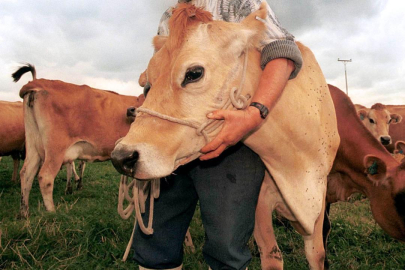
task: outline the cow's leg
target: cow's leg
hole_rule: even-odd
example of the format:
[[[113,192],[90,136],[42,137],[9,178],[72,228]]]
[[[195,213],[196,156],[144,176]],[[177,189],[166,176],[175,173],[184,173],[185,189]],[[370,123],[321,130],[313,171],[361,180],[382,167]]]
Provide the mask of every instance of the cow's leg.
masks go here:
[[[73,192],[71,180],[72,176],[72,173],[75,174],[75,167],[74,162],[68,162],[70,163],[66,163],[67,181],[66,185],[65,194],[72,194]]]
[[[46,210],[54,212],[55,208],[53,200],[53,192],[54,182],[55,178],[58,173],[63,161],[63,156],[59,156],[54,154],[46,153],[45,160],[38,174],[38,179],[41,192]]]
[[[41,160],[39,154],[36,152],[32,152],[27,155],[26,159],[22,168],[20,172],[21,186],[21,200],[20,213],[21,217],[28,217],[29,211],[29,197],[30,191],[32,187],[33,181],[39,169]]]
[[[187,232],[185,238],[185,243],[186,247],[188,247],[191,252],[191,253],[195,253],[195,247],[193,243],[192,237],[190,231],[189,227],[187,230]]]
[[[72,161],[72,172],[76,183],[80,178],[80,176],[78,175],[76,170],[74,161]],[[80,160],[79,165],[81,162]]]
[[[330,207],[330,203],[326,203],[324,219],[323,226],[323,241],[325,252],[325,256],[324,269],[329,269],[329,262],[327,258],[327,242],[331,229],[331,224],[329,216]]]
[[[16,154],[12,154],[13,162],[13,168],[12,181],[15,182],[17,181],[19,165],[20,163],[20,158],[18,153]]]
[[[270,177],[266,171],[266,175],[262,184],[256,209],[254,236],[259,249],[261,261],[261,266],[263,270],[276,269],[283,269],[283,263],[282,254],[277,244],[275,236],[272,221],[272,214],[274,207],[274,203],[273,199],[275,194],[274,189],[269,185],[269,181],[272,181]]]
[[[325,253],[323,238],[323,226],[324,218],[325,204],[324,200],[322,208],[321,213],[315,223],[314,230],[312,235],[303,236],[304,240],[306,257],[310,267],[310,269],[324,269]],[[298,224],[292,221],[292,225],[302,234],[302,227]]]
[[[79,171],[80,175],[78,180],[76,180],[77,184],[77,189],[81,189],[82,188],[82,184],[84,172],[86,166],[86,162],[82,160],[81,160],[79,164]]]

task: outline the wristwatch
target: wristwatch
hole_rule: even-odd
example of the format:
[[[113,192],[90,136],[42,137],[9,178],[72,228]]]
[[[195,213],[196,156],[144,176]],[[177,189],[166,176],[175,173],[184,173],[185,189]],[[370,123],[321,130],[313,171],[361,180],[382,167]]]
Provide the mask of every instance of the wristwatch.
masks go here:
[[[252,106],[257,108],[258,110],[259,108],[261,118],[264,119],[266,118],[269,112],[268,108],[264,105],[260,103],[256,102],[252,102],[249,106]]]

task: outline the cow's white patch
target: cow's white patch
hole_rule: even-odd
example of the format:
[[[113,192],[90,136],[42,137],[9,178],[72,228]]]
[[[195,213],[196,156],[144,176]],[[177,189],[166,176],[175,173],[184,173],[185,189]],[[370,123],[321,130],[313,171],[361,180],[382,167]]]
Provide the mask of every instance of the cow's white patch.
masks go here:
[[[65,153],[63,163],[67,163],[71,162],[76,159],[85,160],[89,162],[100,161],[104,161],[110,159],[110,157],[108,156],[102,155],[91,143],[84,141],[79,141],[81,142],[77,142],[68,148]]]

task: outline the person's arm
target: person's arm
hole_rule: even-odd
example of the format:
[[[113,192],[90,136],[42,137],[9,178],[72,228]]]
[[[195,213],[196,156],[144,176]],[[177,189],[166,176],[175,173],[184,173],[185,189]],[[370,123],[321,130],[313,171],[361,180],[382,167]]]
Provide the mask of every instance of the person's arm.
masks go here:
[[[267,107],[270,112],[281,95],[288,80],[296,77],[302,65],[302,60],[300,52],[294,41],[294,37],[285,30],[279,23],[270,7],[268,5],[268,15],[265,22],[267,27],[266,38],[261,42],[265,44],[262,49],[261,64],[263,70],[258,87],[251,101],[260,103]],[[225,110],[218,110],[206,116],[211,119],[224,120],[222,129],[216,137],[209,143],[201,149],[202,155],[199,160],[206,160],[217,157],[228,147],[235,144],[250,132],[257,128],[263,121],[260,115],[260,111],[255,107],[249,105],[246,109],[233,111]],[[260,3],[253,1],[247,1],[256,10],[260,5]]]
[[[249,106],[244,110],[238,110],[234,111],[226,110],[218,110],[206,116],[211,119],[225,120],[221,131],[213,140],[201,149],[201,153],[205,154],[200,157],[200,160],[206,160],[217,157],[228,147],[237,143],[247,134],[258,127],[264,120],[261,118],[259,110],[255,107]],[[251,102],[258,102],[266,106],[270,112],[281,95],[287,82],[295,68],[293,61],[285,58],[276,58],[278,59],[271,60],[265,67],[261,76],[258,88],[253,97]]]

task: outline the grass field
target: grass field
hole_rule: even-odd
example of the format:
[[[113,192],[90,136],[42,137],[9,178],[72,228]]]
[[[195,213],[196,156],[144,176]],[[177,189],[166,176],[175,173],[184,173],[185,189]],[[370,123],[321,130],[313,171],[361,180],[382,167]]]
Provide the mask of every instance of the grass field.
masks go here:
[[[34,182],[30,198],[31,217],[27,220],[16,219],[20,204],[20,185],[10,182],[12,171],[12,159],[7,157],[0,161],[0,228],[2,232],[0,239],[0,269],[135,269],[135,264],[130,261],[123,263],[121,259],[130,236],[133,225],[133,219],[123,221],[116,212],[119,176],[110,162],[88,164],[84,177],[84,188],[69,195],[64,195],[66,171],[62,169],[55,181],[54,199],[57,213],[47,213],[44,209],[38,183]],[[333,205],[331,209],[332,228],[328,248],[328,255],[332,269],[405,269],[405,254],[404,245],[386,235],[373,221],[367,200],[359,197],[352,203],[341,203]],[[280,248],[283,252],[285,269],[308,269],[304,254],[302,238],[293,230],[276,224],[276,234]],[[204,262],[201,250],[204,240],[204,234],[197,210],[191,225],[191,232],[196,249],[194,254],[187,253],[184,259],[184,269],[207,269],[208,267]],[[248,269],[261,269],[257,250],[252,239],[250,245],[254,259]]]

